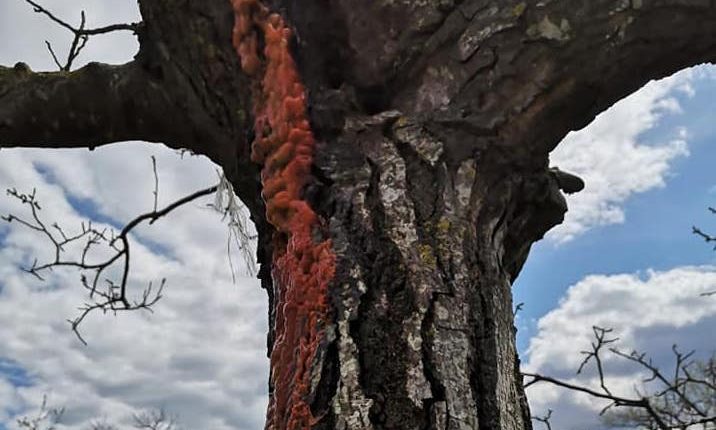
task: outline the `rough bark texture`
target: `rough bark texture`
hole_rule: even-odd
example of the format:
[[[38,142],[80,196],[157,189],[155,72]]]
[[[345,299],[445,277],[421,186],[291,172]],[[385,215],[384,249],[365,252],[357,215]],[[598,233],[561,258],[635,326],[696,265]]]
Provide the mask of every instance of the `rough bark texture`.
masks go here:
[[[531,425],[518,371],[510,289],[532,243],[562,219],[566,206],[553,173],[548,168],[548,154],[568,131],[585,126],[595,115],[648,81],[694,64],[712,61],[716,55],[716,5],[711,0],[552,0],[545,1],[427,0],[275,0],[266,3],[296,29],[293,50],[309,92],[311,123],[319,143],[311,182],[304,195],[326,223],[339,262],[330,292],[332,319],[316,362],[310,403],[319,429],[529,429]],[[232,12],[229,0],[139,0],[144,22],[140,34],[141,50],[133,63],[122,66],[91,65],[74,73],[36,74],[21,66],[0,69],[0,146],[91,146],[127,139],[143,139],[206,154],[224,168],[258,225],[262,284],[269,294],[272,321],[276,306],[270,276],[272,229],[265,219],[257,166],[249,160],[252,129],[250,84],[231,45]]]

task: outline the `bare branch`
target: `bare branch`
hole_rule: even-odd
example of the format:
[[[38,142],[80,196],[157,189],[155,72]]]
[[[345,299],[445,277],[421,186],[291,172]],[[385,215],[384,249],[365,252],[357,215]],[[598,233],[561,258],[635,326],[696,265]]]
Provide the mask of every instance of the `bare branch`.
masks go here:
[[[584,393],[594,397],[611,401],[599,415],[605,414],[611,407],[623,407],[625,412],[615,412],[606,417],[610,425],[623,425],[651,429],[685,429],[698,425],[716,424],[716,357],[712,357],[708,362],[700,365],[692,359],[694,352],[682,353],[674,344],[672,351],[675,357],[673,375],[668,376],[658,369],[646,354],[633,351],[628,355],[615,348],[608,349],[615,355],[626,359],[649,371],[649,375],[643,382],[658,382],[662,388],[648,395],[642,394],[639,389],[635,390],[638,397],[630,398],[616,395],[607,387],[601,357],[604,346],[615,342],[619,338],[607,338],[612,330],[593,326],[595,340],[590,351],[583,351],[587,356],[580,366],[577,373],[581,373],[587,363],[594,361],[600,382],[601,391],[535,373],[522,373],[532,379],[524,385],[526,388],[538,382],[547,382],[567,389]]]
[[[21,418],[16,421],[19,428],[25,430],[55,430],[57,429],[56,425],[60,423],[65,410],[64,408],[48,408],[47,395],[43,395],[42,403],[38,412],[37,415],[31,418],[26,416]]]
[[[80,23],[79,27],[75,27],[61,19],[39,4],[31,0],[24,0],[32,6],[35,12],[45,15],[50,19],[61,26],[72,32],[74,36],[69,49],[67,59],[64,64],[60,63],[49,41],[44,41],[55,63],[61,71],[70,71],[74,61],[79,55],[85,46],[90,36],[125,30],[131,31],[136,34],[140,28],[140,23],[124,24],[117,24],[99,28],[91,29],[86,29],[86,16],[84,10],[81,12]]]
[[[692,233],[704,239],[707,243],[716,242],[716,237],[706,233],[702,230],[696,226],[692,226]],[[716,250],[716,246],[714,249]]]
[[[673,376],[668,378],[644,353],[633,351],[628,355],[615,348],[610,349],[616,355],[638,364],[643,368],[649,371],[650,375],[644,382],[659,381],[664,388],[653,395],[653,399],[662,399],[664,403],[663,413],[669,413],[672,419],[683,424],[682,417],[686,416],[689,422],[693,422],[693,417],[704,418],[709,418],[709,411],[698,404],[699,400],[691,399],[687,390],[690,383],[703,383],[708,385],[708,381],[696,381],[694,377],[683,378],[683,374],[690,375],[688,368],[691,364],[690,359],[694,351],[684,354],[679,351],[676,345],[672,345],[672,351],[675,357]],[[675,414],[671,405],[676,405],[677,409]],[[712,394],[716,396],[716,390]]]
[[[569,383],[551,377],[533,373],[523,372],[522,375],[533,378],[523,386],[527,388],[539,382],[548,382],[571,390],[585,393],[591,396],[615,402],[620,406],[643,407],[645,406],[644,399],[630,399],[599,392],[587,387],[584,387]]]
[[[548,382],[561,387],[575,391],[582,392],[594,397],[611,401],[614,406],[623,407],[642,408],[647,411],[652,418],[658,423],[659,429],[664,430],[671,429],[661,419],[651,406],[648,400],[644,398],[638,399],[631,399],[595,391],[589,388],[568,383],[551,377],[530,373],[523,373],[523,375],[534,379],[525,384],[525,389],[538,382]]]
[[[120,24],[116,24],[92,29],[76,28],[57,17],[49,11],[37,3],[31,0],[24,0],[28,3],[33,6],[35,12],[44,14],[45,15],[52,20],[72,32],[78,32],[82,35],[90,36],[109,33],[115,31],[130,31],[135,33],[139,30],[140,23]]]
[[[81,230],[76,234],[68,236],[57,223],[52,224],[52,230],[48,228],[39,215],[41,208],[36,198],[35,190],[29,194],[23,194],[14,189],[8,190],[8,194],[30,208],[31,220],[12,215],[1,217],[8,222],[16,222],[42,234],[47,238],[54,248],[54,258],[50,261],[40,264],[36,259],[31,267],[22,269],[43,281],[43,273],[57,267],[72,267],[81,271],[81,285],[88,291],[91,302],[85,304],[79,308],[80,314],[74,319],[68,321],[80,341],[87,344],[79,331],[79,326],[90,313],[99,310],[104,313],[113,312],[143,310],[149,311],[161,299],[166,280],[162,279],[157,289],[151,281],[142,294],[141,299],[132,301],[128,298],[127,291],[130,268],[131,245],[129,237],[135,227],[145,221],[151,224],[178,208],[199,198],[216,192],[217,186],[195,192],[176,201],[164,208],[140,215],[128,223],[117,235],[93,228],[91,222],[81,224]],[[103,261],[96,263],[88,262],[87,257],[91,249],[100,244],[106,245],[113,253]],[[106,289],[100,290],[99,285],[104,273],[120,261],[122,263],[120,280],[116,282],[105,278]],[[65,247],[81,241],[85,242],[78,259],[64,258]],[[84,272],[92,272],[89,278]]]
[[[711,243],[715,243],[716,241],[716,236],[711,235],[705,232],[699,228],[695,226],[692,226],[692,233],[700,237],[706,241],[704,242]],[[712,207],[707,208],[712,214],[716,214],[716,208]],[[716,250],[716,244],[713,249]]]
[[[610,327],[609,329],[593,326],[593,332],[596,342],[591,342],[592,351],[583,351],[580,353],[586,356],[577,370],[577,374],[580,374],[585,366],[593,359],[596,365],[600,381],[600,385],[606,394],[612,395],[605,383],[603,366],[600,354],[602,348],[617,341],[620,338],[614,338],[608,339],[606,336],[614,331]]]
[[[552,430],[552,428],[550,420],[552,416],[554,410],[550,409],[549,408],[547,414],[541,417],[537,417],[537,416],[532,417],[533,420],[540,422],[544,424],[547,430]]]
[[[134,428],[148,430],[177,430],[175,417],[174,417],[166,413],[167,412],[163,409],[147,411],[133,415],[134,423]]]
[[[715,243],[713,250],[716,250],[716,236],[711,235],[705,232],[696,226],[692,226],[692,233],[704,239],[708,243]],[[703,297],[708,297],[716,295],[716,290],[712,291],[706,292],[699,294]],[[712,207],[707,208],[712,214],[716,214],[716,208]]]
[[[58,68],[58,69],[62,70],[64,66],[61,64],[57,56],[54,51],[50,42],[49,41],[45,41],[46,46],[55,64]]]
[[[111,424],[105,419],[98,419],[93,421],[90,425],[90,426],[89,430],[120,430],[115,425]]]
[[[157,212],[158,202],[159,179],[158,176],[156,162],[156,158],[153,154],[151,157],[152,163],[152,167],[154,179],[154,189],[153,194],[154,198],[153,211]]]

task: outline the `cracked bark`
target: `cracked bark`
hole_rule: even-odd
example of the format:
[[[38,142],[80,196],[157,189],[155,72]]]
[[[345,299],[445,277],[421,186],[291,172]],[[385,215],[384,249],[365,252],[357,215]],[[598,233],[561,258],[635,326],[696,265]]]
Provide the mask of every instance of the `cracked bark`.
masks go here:
[[[532,243],[562,219],[566,206],[556,177],[548,168],[548,154],[567,132],[584,126],[598,113],[648,81],[694,64],[713,61],[716,51],[716,6],[712,0],[566,0],[530,1],[442,0],[345,0],[305,2],[273,0],[266,3],[295,27],[294,52],[309,90],[311,122],[319,142],[313,181],[305,191],[308,200],[327,222],[338,260],[337,274],[331,289],[333,321],[317,362],[311,403],[320,429],[527,429],[531,427],[517,368],[510,285],[519,272]],[[91,65],[72,73],[38,74],[21,66],[0,69],[0,147],[21,146],[51,147],[94,146],[131,138],[162,143],[207,155],[223,167],[258,226],[262,283],[274,312],[270,274],[271,234],[260,196],[259,167],[249,162],[252,117],[249,83],[230,44],[232,16],[228,0],[141,0],[140,51],[134,61],[122,66]]]

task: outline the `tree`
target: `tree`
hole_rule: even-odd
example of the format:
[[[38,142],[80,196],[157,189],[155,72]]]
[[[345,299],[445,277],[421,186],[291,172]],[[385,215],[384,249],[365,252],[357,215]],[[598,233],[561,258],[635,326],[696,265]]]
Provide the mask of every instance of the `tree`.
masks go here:
[[[559,190],[576,191],[573,179],[549,168],[548,154],[566,134],[587,124],[595,115],[648,81],[714,58],[716,6],[704,0],[560,1],[378,1],[350,0],[309,2],[237,0],[223,0],[181,1],[139,0],[143,23],[100,29],[73,28],[76,51],[90,35],[103,31],[135,31],[142,45],[134,61],[117,67],[94,63],[72,72],[69,59],[58,73],[35,73],[23,64],[0,68],[0,147],[93,147],[125,140],[156,142],[205,154],[219,165],[249,210],[258,232],[259,277],[269,296],[271,329],[267,340],[273,369],[268,428],[365,429],[526,429],[531,427],[516,354],[510,285],[519,272],[532,243],[562,219],[567,206]]]
[[[17,420],[17,424],[20,429],[27,430],[57,430],[56,424],[59,424],[64,413],[64,408],[54,408],[48,407],[46,394],[44,396],[40,408],[36,415],[32,417],[25,416]]]
[[[593,326],[594,339],[589,350],[580,352],[585,356],[576,373],[581,374],[587,365],[593,364],[599,384],[598,388],[579,385],[552,377],[533,373],[522,373],[530,380],[525,384],[525,388],[537,383],[544,382],[575,392],[585,393],[595,399],[605,401],[606,406],[601,410],[600,415],[608,428],[623,428],[655,430],[686,429],[713,429],[716,424],[716,353],[704,360],[694,357],[695,351],[684,353],[675,345],[671,346],[674,357],[672,369],[664,372],[646,353],[633,350],[628,354],[613,346],[620,338],[613,336],[613,329]],[[616,394],[607,381],[609,374],[605,369],[603,362],[605,348],[613,354],[638,366],[644,375],[643,381],[634,381],[634,395],[630,397]],[[552,430],[550,421],[553,412],[550,408],[545,416],[532,418],[544,424],[547,430]]]
[[[57,425],[60,424],[65,409],[56,407],[52,408],[48,407],[47,395],[44,395],[40,408],[36,415],[33,417],[26,416],[17,420],[18,429],[27,430],[57,430]],[[155,430],[179,430],[174,417],[161,408],[147,410],[134,414],[132,428],[136,429]],[[119,430],[118,426],[108,423],[106,419],[98,419],[91,423],[88,430]]]

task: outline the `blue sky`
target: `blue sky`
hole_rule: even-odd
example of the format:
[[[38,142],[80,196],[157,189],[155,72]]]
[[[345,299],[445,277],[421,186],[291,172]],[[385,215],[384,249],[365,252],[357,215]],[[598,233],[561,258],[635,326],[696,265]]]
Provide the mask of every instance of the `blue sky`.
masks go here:
[[[695,80],[693,96],[675,93],[682,108],[682,113],[665,115],[655,127],[643,133],[639,140],[646,145],[657,145],[681,126],[688,130],[688,156],[675,158],[664,187],[633,195],[623,206],[626,217],[625,222],[592,229],[575,240],[564,243],[541,241],[535,245],[514,287],[515,303],[525,302],[521,315],[524,320],[531,322],[518,334],[519,349],[524,351],[535,328],[535,321],[555,307],[567,288],[589,274],[633,273],[649,269],[666,270],[677,266],[715,264],[716,256],[711,247],[691,233],[693,224],[716,232],[716,218],[706,208],[716,205],[716,128],[714,124],[713,101],[716,97],[716,80],[707,78]]]
[[[569,198],[571,210],[564,224],[535,246],[514,288],[516,302],[526,303],[517,320],[519,346],[525,368],[592,385],[594,379],[573,376],[579,350],[588,345],[591,324],[614,325],[627,348],[639,348],[665,360],[672,341],[711,353],[716,343],[716,300],[699,299],[699,292],[716,289],[716,253],[690,233],[693,223],[716,232],[716,219],[705,208],[716,203],[716,144],[711,110],[716,94],[715,68],[700,68],[650,85],[616,105],[583,131],[569,136],[551,156],[556,165],[585,177],[586,191]],[[17,266],[47,249],[39,239],[16,225],[0,227],[0,430],[15,429],[14,419],[37,410],[45,393],[51,406],[65,406],[68,412],[62,430],[83,428],[96,417],[127,424],[136,410],[161,407],[178,414],[185,427],[218,430],[261,428],[267,400],[266,299],[256,280],[241,266],[234,284],[226,257],[227,226],[204,206],[208,200],[176,212],[170,220],[136,231],[133,288],[140,288],[145,281],[167,276],[169,283],[166,296],[154,315],[136,314],[90,319],[84,332],[91,345],[82,347],[64,322],[86,298],[77,286],[77,273],[56,271],[49,279],[52,289],[19,271]],[[161,145],[127,143],[90,151],[4,150],[0,151],[0,187],[38,188],[47,217],[75,227],[85,217],[115,225],[151,208],[153,181],[150,156],[157,157],[160,176],[160,205],[217,182],[215,166],[203,157],[182,157]],[[0,65],[23,60],[37,70],[52,68],[43,40],[64,41],[68,37],[19,1],[0,4]],[[600,428],[596,413],[598,404],[540,385],[527,392],[535,415],[555,408],[555,429],[592,430]],[[77,16],[80,8],[86,9],[92,26],[137,20],[136,1],[55,0],[53,10],[61,16]],[[92,39],[80,60],[120,63],[132,58],[137,43],[126,35]],[[610,382],[628,394],[639,372],[630,368]],[[0,214],[19,211],[10,199],[0,197]],[[620,364],[606,359],[605,364],[621,369]]]
[[[713,125],[711,108],[716,92],[713,67],[700,67],[648,86],[610,109],[584,130],[566,138],[554,154],[554,160],[583,170],[587,185],[583,194],[567,198],[574,212],[567,214],[566,221],[535,246],[514,287],[515,303],[525,302],[518,318],[518,347],[528,370],[551,375],[582,385],[595,385],[594,375],[574,375],[581,358],[579,352],[589,346],[591,325],[614,328],[622,350],[635,349],[649,354],[661,366],[671,365],[671,344],[679,344],[684,350],[696,349],[702,358],[716,353],[716,304],[709,298],[699,297],[699,293],[716,289],[714,270],[716,254],[711,247],[691,233],[692,225],[716,232],[716,218],[706,208],[716,205],[716,177],[713,166],[716,159],[716,129]],[[543,384],[527,391],[534,413],[539,415],[549,409],[556,410],[552,423],[556,428],[589,429],[602,428],[597,416],[600,403]],[[615,371],[609,383],[625,395],[633,395],[633,384],[639,380],[639,368],[630,368],[612,356],[604,362]],[[568,145],[580,145],[576,152]]]

